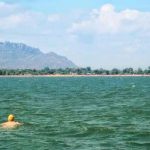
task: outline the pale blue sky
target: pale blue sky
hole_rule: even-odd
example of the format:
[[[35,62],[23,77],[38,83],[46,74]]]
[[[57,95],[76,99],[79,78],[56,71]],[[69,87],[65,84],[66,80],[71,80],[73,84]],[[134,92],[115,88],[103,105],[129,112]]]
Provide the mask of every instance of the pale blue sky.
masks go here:
[[[0,41],[5,41],[22,42],[35,47],[39,47],[44,52],[48,52],[53,51],[59,54],[66,56],[76,64],[81,67],[90,66],[94,68],[108,68],[108,69],[116,67],[120,68],[129,67],[144,67],[150,66],[149,58],[150,54],[150,0],[0,0]]]
[[[48,13],[52,12],[62,13],[67,12],[73,9],[83,9],[100,8],[98,7],[107,3],[110,3],[116,6],[117,9],[119,10],[127,8],[133,9],[137,9],[145,11],[149,11],[150,7],[150,1],[148,0],[3,0],[1,1],[12,3],[17,3],[27,8],[37,11],[48,12]]]

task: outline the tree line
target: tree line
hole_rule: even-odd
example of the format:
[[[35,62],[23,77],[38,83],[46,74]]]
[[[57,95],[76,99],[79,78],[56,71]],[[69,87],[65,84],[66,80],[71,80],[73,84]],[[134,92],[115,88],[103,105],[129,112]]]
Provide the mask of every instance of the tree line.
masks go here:
[[[45,68],[40,70],[34,69],[0,69],[0,75],[53,75],[57,74],[66,75],[126,75],[131,74],[129,75],[136,74],[142,74],[149,75],[150,73],[150,65],[148,68],[144,69],[140,68],[136,69],[130,68],[132,67],[128,68],[120,69],[114,68],[110,70],[104,69],[103,68],[97,69],[91,69],[91,67],[81,68],[76,68],[54,69],[50,69],[49,67],[45,67]]]

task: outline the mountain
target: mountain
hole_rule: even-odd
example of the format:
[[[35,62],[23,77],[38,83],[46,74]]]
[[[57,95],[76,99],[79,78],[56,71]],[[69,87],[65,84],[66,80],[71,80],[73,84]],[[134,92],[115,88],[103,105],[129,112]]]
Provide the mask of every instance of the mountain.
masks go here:
[[[76,67],[76,65],[65,57],[55,54],[57,53],[51,52],[46,54],[41,52],[38,48],[34,48],[26,45],[22,43],[1,42],[0,42],[0,68],[11,69],[42,69],[46,67],[49,67],[50,69],[57,68],[72,68]]]

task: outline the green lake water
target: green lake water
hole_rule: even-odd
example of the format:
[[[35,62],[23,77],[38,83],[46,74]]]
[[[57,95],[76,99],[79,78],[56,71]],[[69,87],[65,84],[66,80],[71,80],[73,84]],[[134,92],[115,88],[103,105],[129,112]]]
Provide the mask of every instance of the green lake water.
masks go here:
[[[6,121],[8,114],[13,113],[17,121],[24,123],[24,125],[15,129],[0,129],[0,150],[59,150],[150,150],[150,77],[47,77],[15,78],[2,77],[0,80],[0,122]]]

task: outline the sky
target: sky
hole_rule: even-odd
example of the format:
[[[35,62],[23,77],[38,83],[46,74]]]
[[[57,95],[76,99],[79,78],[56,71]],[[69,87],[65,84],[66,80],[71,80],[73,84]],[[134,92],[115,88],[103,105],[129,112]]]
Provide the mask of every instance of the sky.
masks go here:
[[[140,67],[143,68],[150,66],[150,59],[149,61],[150,53],[150,0],[0,0],[0,41],[6,41],[23,43],[38,48],[45,53],[51,52],[51,51],[64,56],[71,60],[80,67],[85,67],[90,66],[93,68],[104,68],[106,69],[131,67],[136,68]]]

